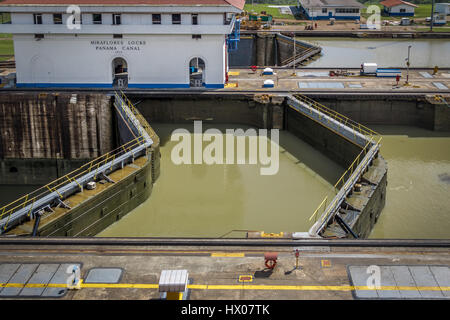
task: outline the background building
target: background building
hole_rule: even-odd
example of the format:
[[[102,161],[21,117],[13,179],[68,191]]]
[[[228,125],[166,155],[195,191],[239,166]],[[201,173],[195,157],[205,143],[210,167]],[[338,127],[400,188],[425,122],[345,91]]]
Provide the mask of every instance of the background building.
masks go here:
[[[444,14],[446,15],[450,15],[450,3],[435,3],[435,12],[438,13]]]
[[[384,6],[384,12],[389,15],[392,16],[414,16],[414,9],[418,7],[418,6],[408,2],[400,0],[386,0],[379,3]]]
[[[361,9],[365,7],[360,3],[354,0],[299,0],[303,12],[307,17],[309,19],[313,19],[320,20],[333,18],[338,19],[354,19],[352,20],[360,19]]]
[[[228,64],[228,36],[233,30],[235,23],[235,14],[242,11],[245,0],[39,0],[6,0],[0,3],[0,12],[11,12],[11,25],[2,25],[2,32],[13,34],[18,87],[94,87],[109,88],[114,86],[134,88],[188,88],[194,86],[203,86],[209,88],[220,88],[224,86]],[[70,6],[74,3],[78,5],[81,12],[78,18],[76,8]]]

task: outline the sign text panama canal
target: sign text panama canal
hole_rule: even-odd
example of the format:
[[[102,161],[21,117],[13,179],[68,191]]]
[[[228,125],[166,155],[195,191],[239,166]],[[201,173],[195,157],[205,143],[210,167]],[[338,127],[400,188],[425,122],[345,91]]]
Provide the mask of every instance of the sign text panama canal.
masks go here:
[[[141,50],[141,46],[145,46],[146,45],[146,41],[138,40],[126,40],[128,41],[120,40],[93,40],[89,43],[97,49],[95,50],[110,50],[115,51],[119,50],[124,51],[139,51]]]

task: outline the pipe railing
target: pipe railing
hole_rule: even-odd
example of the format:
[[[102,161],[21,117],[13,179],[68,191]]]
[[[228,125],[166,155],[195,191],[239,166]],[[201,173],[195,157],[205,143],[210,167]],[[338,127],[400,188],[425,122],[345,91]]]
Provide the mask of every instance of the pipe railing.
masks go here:
[[[309,106],[339,122],[355,131],[360,133],[366,136],[370,140],[375,136],[379,136],[379,134],[373,130],[345,116],[336,111],[325,106],[304,95],[298,94],[293,95],[296,99],[305,103]]]
[[[337,122],[342,126],[347,127],[347,131],[354,133],[347,136],[355,138],[353,142],[361,147],[361,151],[342,175],[333,187],[334,198],[328,203],[328,196],[325,197],[308,220],[310,221],[314,219],[315,223],[309,230],[310,235],[314,236],[318,236],[338,210],[348,195],[353,189],[355,184],[359,181],[371,162],[377,155],[379,151],[382,138],[378,133],[367,127],[354,121],[338,112],[328,108],[305,96],[296,94],[293,98],[309,107],[308,109],[294,108],[294,110],[298,111],[323,124],[328,124],[332,131]],[[318,117],[311,117],[313,110],[321,115]],[[310,110],[311,114],[306,111]],[[320,217],[317,221],[318,216]]]

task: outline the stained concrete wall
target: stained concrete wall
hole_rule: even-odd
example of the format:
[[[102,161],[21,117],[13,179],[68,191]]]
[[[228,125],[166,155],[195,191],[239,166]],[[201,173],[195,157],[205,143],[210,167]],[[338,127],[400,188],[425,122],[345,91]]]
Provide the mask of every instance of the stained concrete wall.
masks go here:
[[[282,124],[282,110],[280,106],[284,99],[265,100],[261,98],[254,98],[251,96],[203,97],[196,95],[196,96],[177,98],[162,97],[156,98],[138,98],[142,101],[138,104],[138,108],[147,121],[151,122],[184,123],[191,123],[195,120],[202,120],[209,123],[228,123],[243,124],[260,128],[265,128],[280,127]]]
[[[411,98],[406,97],[401,99],[390,98],[355,96],[351,98],[345,97],[332,97],[328,98],[318,97],[313,99],[350,118],[355,121],[365,125],[396,125],[415,126],[431,130],[435,129],[435,106],[423,99]]]
[[[123,180],[113,185],[101,193],[71,210],[63,216],[52,223],[45,226],[45,228],[40,228],[38,232],[38,236],[94,236],[112,224],[117,221],[148,199],[152,191],[153,185],[151,170],[152,166],[150,162],[147,162],[146,166]]]
[[[357,234],[359,238],[368,238],[375,225],[378,220],[385,205],[386,197],[387,175],[387,168],[376,186],[373,186],[371,191],[366,197],[367,201],[361,211],[361,213],[358,218],[354,225],[352,225],[352,230]],[[382,157],[374,161],[386,162]],[[381,166],[386,164],[378,164]]]
[[[285,129],[311,145],[333,160],[345,168],[349,167],[362,150],[362,148],[339,134],[332,131],[321,124],[287,106],[286,105],[285,124]],[[370,180],[374,185],[364,186],[365,194],[351,195],[347,198],[348,203],[354,201],[351,197],[355,197],[360,213],[351,225],[353,231],[361,238],[367,238],[370,234],[376,221],[380,215],[385,204],[387,169],[386,163],[382,157],[378,157],[372,164]],[[319,233],[325,237],[332,237],[341,236],[342,232],[335,232],[337,223],[333,220]],[[337,231],[342,231],[339,226]],[[373,170],[376,170],[376,174],[373,174]],[[352,238],[351,234],[346,236]],[[362,176],[367,177],[368,173]]]
[[[304,141],[308,143],[345,168],[347,168],[361,151],[361,147],[328,129],[315,121],[307,117],[287,106],[286,105],[285,124],[285,129]]]
[[[248,67],[252,65],[263,66],[282,66],[285,60],[293,57],[294,42],[292,38],[280,34],[258,33],[259,34],[243,35],[241,36],[241,40],[239,41],[237,50],[229,53],[229,66],[234,68],[239,67]],[[297,40],[296,53],[297,54],[313,46],[310,44]]]
[[[11,158],[37,158],[80,159],[95,158],[113,149],[110,97],[101,94],[75,95],[76,100],[70,101],[72,95],[68,94],[53,95],[49,94],[42,95],[36,94],[1,94],[0,99],[0,129],[2,133],[0,137],[0,159]]]
[[[449,131],[450,133],[450,107],[449,107],[445,104],[435,104],[434,106],[435,110],[434,117],[434,130],[437,131]]]
[[[242,36],[239,42],[238,41],[238,46],[236,51],[229,52],[228,56],[229,58],[228,62],[230,67],[246,67],[256,65],[256,45],[255,36],[249,35],[251,36]]]
[[[77,168],[82,164],[114,149],[115,143],[113,120],[112,115],[110,97],[99,94],[77,94],[72,97],[77,99],[71,101],[72,95],[68,94],[0,94],[0,178],[1,184],[45,184]]]
[[[0,159],[0,185],[44,185],[80,167],[89,161],[89,159],[38,159]]]

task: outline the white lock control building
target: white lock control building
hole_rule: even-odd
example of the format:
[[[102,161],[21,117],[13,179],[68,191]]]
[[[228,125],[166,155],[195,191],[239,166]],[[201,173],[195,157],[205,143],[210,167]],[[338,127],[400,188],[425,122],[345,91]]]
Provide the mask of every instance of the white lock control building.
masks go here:
[[[17,78],[17,87],[68,88],[187,88],[192,87],[223,88],[228,70],[228,39],[235,26],[236,14],[241,12],[246,0],[46,0],[5,0],[0,3],[0,12],[9,12],[11,16],[11,24],[2,24],[0,33],[13,33]]]

